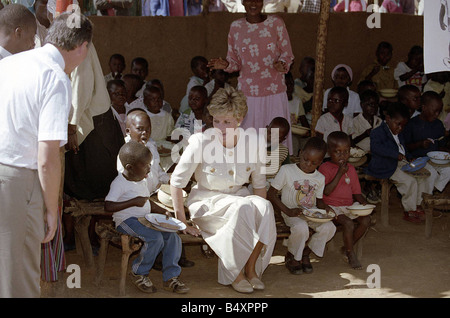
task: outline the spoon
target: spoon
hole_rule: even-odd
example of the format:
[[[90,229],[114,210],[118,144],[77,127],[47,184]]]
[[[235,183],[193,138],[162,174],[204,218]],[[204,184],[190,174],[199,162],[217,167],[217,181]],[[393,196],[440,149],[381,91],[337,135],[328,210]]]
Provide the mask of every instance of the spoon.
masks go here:
[[[401,160],[406,163],[412,167],[413,169],[415,166],[415,164],[406,160],[406,159]]]
[[[435,139],[429,138],[427,139],[434,143],[435,141],[439,141],[443,139],[445,136],[440,136],[442,137]]]

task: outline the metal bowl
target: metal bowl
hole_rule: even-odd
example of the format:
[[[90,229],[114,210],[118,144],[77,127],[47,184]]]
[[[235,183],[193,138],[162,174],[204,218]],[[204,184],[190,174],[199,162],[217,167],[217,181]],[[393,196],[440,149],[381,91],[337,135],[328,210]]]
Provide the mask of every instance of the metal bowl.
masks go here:
[[[365,216],[371,214],[374,209],[376,206],[372,204],[368,204],[366,205],[356,205],[348,206],[347,208],[353,215],[360,216]]]
[[[431,151],[433,152],[428,152],[427,155],[433,163],[440,164],[448,164],[450,161],[450,153],[441,151]]]
[[[325,223],[330,221],[337,215],[333,212],[326,212],[328,211],[321,209],[312,208],[307,210],[305,208],[303,211],[303,215],[309,220],[313,222],[321,223]],[[321,215],[318,218],[317,215]]]

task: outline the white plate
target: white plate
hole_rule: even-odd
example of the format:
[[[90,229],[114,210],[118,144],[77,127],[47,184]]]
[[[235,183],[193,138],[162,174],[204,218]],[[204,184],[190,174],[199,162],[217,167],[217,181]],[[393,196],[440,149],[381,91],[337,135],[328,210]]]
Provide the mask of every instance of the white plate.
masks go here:
[[[178,219],[171,217],[167,220],[165,215],[160,214],[156,213],[149,213],[151,214],[146,214],[145,217],[150,223],[158,229],[162,231],[171,232],[175,232],[183,230],[186,228],[186,225]],[[177,227],[177,228],[178,229],[165,227],[165,223]]]
[[[326,210],[320,209],[311,208],[309,211],[305,209],[303,209],[303,214],[308,220],[319,223],[323,223],[331,221],[335,216],[336,216],[334,212],[327,212]],[[312,213],[321,213],[324,217],[319,218],[312,215]]]
[[[347,206],[346,208],[353,214],[359,216],[365,216],[371,214],[374,209],[377,206],[372,204],[371,204],[368,204],[364,205],[357,205]]]

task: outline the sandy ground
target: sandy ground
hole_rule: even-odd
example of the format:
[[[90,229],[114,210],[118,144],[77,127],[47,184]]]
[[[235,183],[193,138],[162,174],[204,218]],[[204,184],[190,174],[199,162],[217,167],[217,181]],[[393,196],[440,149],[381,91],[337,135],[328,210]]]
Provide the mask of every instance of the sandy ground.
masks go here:
[[[434,219],[432,238],[425,239],[424,225],[416,225],[402,220],[402,209],[394,188],[391,193],[390,208],[390,228],[382,228],[379,222],[369,231],[365,239],[362,258],[363,270],[354,270],[350,268],[339,251],[342,244],[342,233],[338,233],[328,244],[323,258],[313,257],[314,274],[291,275],[284,265],[284,257],[286,250],[282,238],[278,240],[269,266],[262,277],[267,289],[249,295],[236,293],[230,286],[224,286],[217,283],[217,258],[208,259],[203,256],[198,245],[186,246],[186,253],[189,259],[195,261],[195,266],[183,269],[181,278],[190,288],[190,292],[182,296],[163,290],[161,272],[151,270],[150,277],[159,291],[154,294],[146,294],[139,291],[127,277],[126,294],[125,298],[176,298],[183,299],[187,302],[191,299],[206,298],[220,299],[225,298],[236,298],[249,300],[259,298],[360,298],[364,297],[377,298],[450,298],[450,213],[443,213],[441,217]],[[76,264],[80,266],[81,274],[81,288],[68,288],[66,283],[72,273],[64,273],[58,283],[42,284],[42,298],[119,298],[118,290],[121,254],[118,248],[110,246],[103,280],[99,286],[94,286],[95,268],[87,270],[82,259],[75,250],[66,253],[67,265]],[[367,281],[372,282],[376,272],[366,269],[371,263],[379,267],[380,288],[369,288]],[[377,205],[375,216],[379,210]]]

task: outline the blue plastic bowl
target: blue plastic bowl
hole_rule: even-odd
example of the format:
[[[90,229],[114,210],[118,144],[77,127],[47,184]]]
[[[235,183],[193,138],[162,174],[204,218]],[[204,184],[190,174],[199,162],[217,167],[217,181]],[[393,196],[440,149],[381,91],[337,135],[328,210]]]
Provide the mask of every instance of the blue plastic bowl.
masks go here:
[[[424,157],[420,157],[413,161],[411,162],[416,166],[414,167],[410,166],[409,164],[405,164],[401,169],[402,171],[409,172],[413,172],[422,169],[426,164],[429,159],[430,158],[426,156]]]

